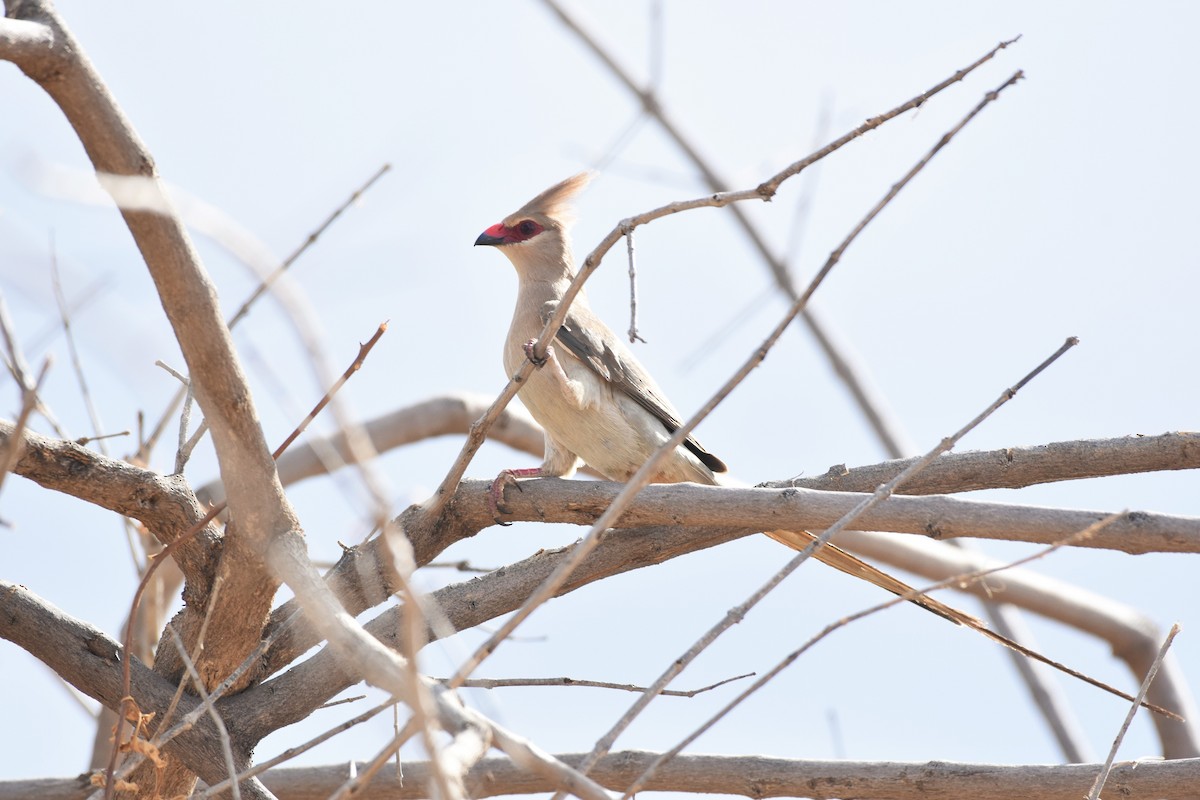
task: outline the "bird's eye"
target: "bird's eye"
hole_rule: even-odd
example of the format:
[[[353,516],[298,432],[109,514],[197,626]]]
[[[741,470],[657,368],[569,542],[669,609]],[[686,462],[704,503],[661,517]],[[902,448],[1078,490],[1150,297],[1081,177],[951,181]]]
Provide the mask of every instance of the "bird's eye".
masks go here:
[[[538,226],[532,220],[525,220],[518,224],[517,229],[519,233],[526,237],[534,235],[538,231]]]

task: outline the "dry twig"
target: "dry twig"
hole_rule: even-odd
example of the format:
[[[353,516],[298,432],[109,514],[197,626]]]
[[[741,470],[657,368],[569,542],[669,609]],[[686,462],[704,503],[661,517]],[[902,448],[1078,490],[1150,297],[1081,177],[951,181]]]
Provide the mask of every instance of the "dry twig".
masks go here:
[[[1180,626],[1177,622],[1171,628],[1150,668],[1147,672],[1124,720],[1113,742],[1107,757],[1092,787],[1087,796],[1087,800],[1098,800],[1100,793],[1111,771],[1115,757],[1137,710],[1143,705],[1145,697],[1161,666],[1175,637],[1180,631]]]
[[[955,135],[1006,88],[1016,83],[1023,75],[1019,71],[990,93],[908,171],[860,221],[835,249],[793,306],[760,347],[699,411],[686,421],[630,479],[614,501],[577,545],[573,552],[515,614],[462,664],[451,681],[452,687],[464,679],[536,608],[550,598],[565,583],[571,572],[594,547],[601,533],[615,524],[627,505],[648,482],[663,461],[719,403],[723,401],[765,357],[857,236]],[[599,265],[593,256],[606,250],[603,243],[585,261],[584,267],[566,292],[539,338],[534,355],[543,357],[546,344],[561,325],[571,302],[581,287],[583,279]],[[699,207],[708,204],[700,200],[668,206],[642,216],[652,218],[665,209]],[[621,230],[619,225],[604,241],[609,242]],[[533,369],[532,361],[528,360],[521,372]],[[811,549],[824,543],[833,533],[826,531],[827,537]],[[1025,379],[1030,380],[1044,364]],[[719,194],[709,199],[719,203]],[[1014,393],[1024,382],[1010,390]],[[628,219],[623,225],[633,225]]]

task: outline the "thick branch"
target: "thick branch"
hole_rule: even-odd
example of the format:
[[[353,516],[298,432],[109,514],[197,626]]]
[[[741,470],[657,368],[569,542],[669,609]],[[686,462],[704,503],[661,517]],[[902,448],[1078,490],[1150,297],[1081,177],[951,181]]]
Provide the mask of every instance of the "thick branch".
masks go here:
[[[120,645],[99,630],[51,605],[20,585],[0,580],[0,636],[28,651],[77,689],[113,710],[120,709],[122,696],[122,667],[119,659]],[[206,780],[215,782],[226,777],[227,771],[215,725],[206,717],[201,717],[190,731],[186,731],[168,743],[166,750]],[[176,687],[135,659],[132,663],[132,695],[140,712],[162,714],[171,702]],[[235,754],[242,768],[249,762],[249,748],[235,738]],[[195,698],[184,694],[179,706],[181,715],[196,705]]]
[[[1065,766],[966,764],[943,762],[910,763],[827,761],[804,761],[751,756],[682,755],[663,767],[647,784],[646,790],[759,797],[853,798],[887,800],[1007,800],[1018,797],[1036,797],[1040,800],[1076,800],[1086,791],[1099,768],[1098,764]],[[1109,779],[1106,792],[1129,800],[1187,796],[1200,780],[1200,759],[1164,762],[1125,762]],[[488,759],[477,764],[466,776],[469,797],[552,792],[553,785],[503,759]],[[313,800],[325,796],[345,770],[344,766],[286,770],[266,773],[263,783],[286,800]],[[601,785],[619,791],[630,784],[657,754],[634,751],[612,754],[602,759],[590,773]],[[428,770],[427,763],[407,763],[403,783],[391,772],[381,774],[360,797],[366,800],[421,797],[414,790]],[[583,760],[583,754],[560,755],[560,759],[573,766]]]
[[[910,494],[1024,486],[1053,481],[1139,472],[1200,467],[1200,433],[1170,433],[1157,436],[1052,443],[1038,446],[942,455],[912,482]],[[932,519],[942,535],[981,535],[986,528],[1006,538],[1048,543],[1081,529],[1097,519],[1097,512],[1059,511],[994,504],[968,504],[940,497],[926,505],[908,505],[908,516],[878,517],[874,527],[926,535]],[[452,543],[474,535],[492,522],[486,503],[486,486],[470,480],[459,488],[436,529],[406,525],[414,515],[410,509],[398,521],[410,534],[417,565],[425,565]],[[508,492],[509,508],[524,519],[544,519],[543,512],[560,521],[588,524],[612,489],[598,483],[545,481],[523,484],[529,492]],[[389,564],[377,558],[377,543],[347,552],[328,578],[352,615],[385,601],[397,586]],[[1137,515],[1121,524],[1130,537],[1126,540],[1109,533],[1097,540],[1120,549],[1143,553],[1154,535],[1162,546],[1188,550],[1196,541],[1172,536],[1173,517]],[[839,491],[855,488],[870,490],[899,472],[909,461],[891,461],[850,470],[836,469],[819,478],[772,482],[767,486],[784,487],[794,484]],[[273,647],[265,662],[266,675],[277,671],[318,641],[302,620]],[[994,509],[1024,514],[1021,525],[1039,522],[1042,535],[1025,537],[1026,531],[1000,526],[986,516]],[[916,556],[901,543],[894,544],[895,553],[875,556],[905,568]],[[792,517],[797,527],[817,527],[840,507],[833,498],[821,497],[832,504],[823,517]],[[296,609],[291,601],[274,612],[267,630],[273,630]],[[674,508],[664,508],[652,520],[678,525],[683,521]],[[766,502],[762,528],[780,526],[772,500]],[[660,487],[648,489],[633,511],[656,492],[687,491],[688,487]],[[727,539],[749,533],[752,525],[737,517],[738,532],[728,531]],[[877,515],[892,514],[885,509],[900,509],[904,498],[893,497]],[[941,509],[953,507],[963,514],[956,518],[930,516]],[[732,515],[718,505],[714,511],[727,521]],[[1183,518],[1179,530],[1196,522],[1191,518]],[[800,504],[796,495],[785,502]],[[726,496],[714,493],[714,501]]]
[[[736,795],[751,798],[777,797],[836,798],[852,797],[867,800],[1006,800],[1034,796],[1040,800],[1079,800],[1100,768],[1097,764],[1053,765],[997,765],[935,761],[918,763],[797,760],[751,756],[681,755],[662,767],[646,785],[649,791]],[[1192,797],[1200,782],[1200,759],[1125,762],[1115,767],[1106,785],[1106,793],[1127,800]],[[551,792],[556,787],[549,781],[500,757],[480,761],[466,775],[467,794],[474,798]],[[346,780],[347,764],[329,766],[276,769],[263,774],[263,783],[282,800],[324,800]],[[402,779],[392,770],[381,771],[370,785],[354,795],[361,800],[422,800],[427,797],[428,762],[406,762]],[[600,785],[619,791],[630,784],[658,754],[641,751],[625,751],[607,755],[590,772]],[[0,782],[0,800],[21,800],[34,796],[48,800],[81,800],[86,795],[75,779]],[[564,754],[557,757],[571,767],[580,764],[585,754]]]
[[[35,56],[13,52],[17,65],[53,99],[69,121],[93,164],[102,185],[112,176],[141,176],[153,202],[142,208],[119,208],[144,260],[189,369],[191,385],[211,431],[223,481],[229,492],[229,513],[236,526],[227,528],[225,557],[218,573],[224,584],[219,601],[207,608],[211,634],[196,664],[211,689],[258,643],[278,582],[260,559],[273,538],[298,533],[300,525],[285,497],[255,411],[253,400],[212,285],[186,230],[162,186],[151,155],[85,53],[51,3],[40,0],[11,0],[6,6],[7,16],[48,26],[53,44]],[[191,788],[188,776],[179,775],[158,788],[169,796]],[[198,609],[186,607],[187,623],[180,626],[190,648]]]
[[[989,586],[992,596],[1077,627],[1107,640],[1140,679],[1146,642],[1151,650],[1157,645],[1152,624],[1132,609],[1019,569],[1006,571],[1002,586]],[[314,709],[361,679],[325,649],[299,665],[229,701],[232,714],[254,739],[306,717]],[[611,531],[572,575],[560,595],[616,574],[658,564],[682,554],[702,550],[751,533],[719,528],[683,528],[674,526]],[[543,550],[526,559],[475,579],[442,588],[430,596],[453,631],[467,629],[507,613],[520,606],[534,588],[552,572],[567,550]],[[975,569],[980,565],[966,561],[956,570],[926,556],[924,551],[969,559],[971,555],[926,541],[887,541],[889,560],[919,573],[941,578]],[[1188,712],[1191,706],[1183,677],[1168,671],[1159,676],[1156,703]],[[1198,752],[1188,727],[1155,719],[1166,751],[1177,757]],[[390,647],[399,647],[400,610],[387,609],[363,627]],[[872,539],[847,531],[847,543],[871,556]],[[300,652],[315,642],[294,641]],[[935,572],[920,567],[927,563],[938,565]],[[439,629],[430,632],[431,639],[437,639]],[[283,658],[272,666],[282,666]],[[905,554],[912,563],[904,564]],[[911,545],[926,545],[918,550]]]
[[[647,486],[619,519],[622,527],[661,525],[715,526],[760,530],[826,529],[865,498],[864,494],[800,489],[739,488],[676,484]],[[942,496],[893,496],[861,516],[854,524],[864,529],[920,534],[935,539],[969,537],[1052,544],[1108,516],[1108,512],[989,503]],[[623,485],[618,483],[543,479],[528,481],[506,501],[507,517],[519,520],[589,524],[608,507]],[[1138,554],[1150,552],[1200,552],[1200,518],[1132,512],[1078,545]],[[487,482],[464,482],[456,511],[467,524],[489,525],[491,516],[486,497]]]
[[[302,719],[339,692],[362,679],[355,666],[342,663],[328,647],[273,679],[228,700],[232,705],[229,716],[245,727],[248,738],[259,739],[274,730]],[[570,548],[543,550],[526,559],[476,579],[437,590],[428,596],[432,607],[437,608],[452,630],[465,630],[518,608],[536,585],[552,572]],[[599,579],[667,561],[678,556],[717,545],[748,533],[724,530],[675,527],[611,531],[573,574],[559,594],[565,594]],[[401,609],[391,607],[363,627],[390,648],[400,648]],[[309,641],[306,634],[291,641],[287,655],[271,662],[272,668],[281,668],[296,647],[300,653],[320,640]],[[437,627],[429,632],[430,641],[438,638],[443,628]]]

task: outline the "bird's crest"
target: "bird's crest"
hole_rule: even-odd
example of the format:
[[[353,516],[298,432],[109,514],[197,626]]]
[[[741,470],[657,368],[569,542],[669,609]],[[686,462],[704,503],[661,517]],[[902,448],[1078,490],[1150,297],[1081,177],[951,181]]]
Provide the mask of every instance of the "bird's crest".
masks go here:
[[[512,219],[529,216],[540,215],[550,218],[565,228],[574,222],[574,210],[572,201],[588,184],[594,175],[593,171],[585,171],[568,178],[550,187],[532,199],[510,217]]]

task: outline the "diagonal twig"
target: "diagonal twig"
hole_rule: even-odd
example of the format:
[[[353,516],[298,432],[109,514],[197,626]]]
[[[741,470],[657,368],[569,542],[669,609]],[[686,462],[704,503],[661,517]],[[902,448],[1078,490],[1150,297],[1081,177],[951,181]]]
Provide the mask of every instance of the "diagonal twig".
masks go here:
[[[1181,629],[1179,624],[1175,623],[1170,630],[1145,676],[1137,694],[1113,742],[1105,762],[1087,796],[1087,800],[1097,800],[1111,770],[1116,755],[1135,714],[1144,702],[1145,697],[1165,658],[1174,639]]]
[[[1004,90],[1022,78],[1024,73],[1018,71],[996,89],[988,93],[980,103],[941,138],[928,153],[915,164],[856,225],[832,253],[793,306],[764,342],[703,407],[677,430],[629,480],[617,497],[565,560],[556,569],[517,611],[504,622],[497,631],[462,664],[450,681],[451,687],[459,684],[536,608],[554,595],[575,568],[594,548],[603,532],[614,525],[627,505],[650,480],[659,466],[707,415],[760,363],[841,258],[843,253],[865,228],[954,136]],[[596,263],[590,254],[582,271],[568,290],[540,338],[540,348],[558,328],[591,263],[593,271]],[[1014,393],[1046,365],[1044,364],[1009,392]],[[534,368],[528,359],[521,371]],[[827,531],[825,541],[837,531]],[[821,545],[814,543],[810,551]],[[620,226],[614,231],[619,237]]]
[[[608,50],[555,0],[542,0],[548,9],[579,39],[638,100],[645,114],[654,118],[697,170],[712,192],[726,192],[729,186],[665,110],[654,91],[654,82],[644,89]],[[902,438],[895,424],[886,415],[881,401],[873,395],[859,369],[838,346],[817,316],[808,308],[800,314],[837,375],[844,383],[875,433],[892,457],[903,457]],[[999,44],[976,61],[930,89],[889,111],[870,119],[807,158],[795,163],[757,188],[765,200],[771,199],[783,181],[857,138],[905,112],[919,107],[935,95],[963,79],[976,69],[994,58],[995,54],[1020,40],[1019,36]],[[792,303],[797,300],[796,290],[785,261],[772,251],[765,238],[740,207],[732,206],[730,212],[768,268],[777,286]]]
[[[845,617],[828,625],[799,648],[786,656],[771,669],[723,707],[674,747],[655,758],[637,779],[627,787],[621,800],[627,800],[642,788],[660,766],[676,756],[689,744],[709,729],[746,699],[793,663],[802,655],[835,631],[863,618],[939,588],[949,587],[982,580],[991,575],[1042,558],[1063,547],[1080,542],[1121,515],[1114,514],[1078,532],[1035,553],[1010,563],[964,575],[955,576],[919,590],[915,589],[884,602]]]

